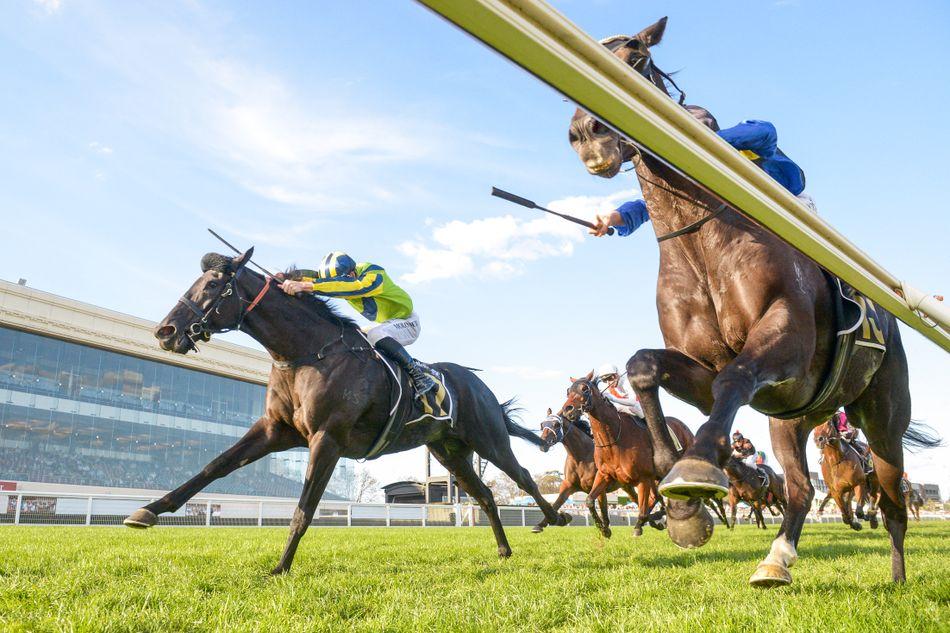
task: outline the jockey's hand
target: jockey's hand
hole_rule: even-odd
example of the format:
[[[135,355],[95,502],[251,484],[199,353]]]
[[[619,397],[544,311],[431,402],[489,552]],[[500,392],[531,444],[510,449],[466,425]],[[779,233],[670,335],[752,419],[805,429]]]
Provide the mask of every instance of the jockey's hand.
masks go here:
[[[614,220],[614,215],[620,215],[615,212],[614,213],[598,215],[594,221],[595,226],[589,229],[589,233],[594,236],[599,237],[605,236],[612,225],[612,220]]]
[[[286,274],[282,272],[279,272],[274,275],[274,279],[275,279],[281,282],[285,280],[286,278]]]
[[[286,280],[280,284],[280,288],[286,293],[290,295],[295,295],[301,292],[312,291],[312,285],[306,282]]]

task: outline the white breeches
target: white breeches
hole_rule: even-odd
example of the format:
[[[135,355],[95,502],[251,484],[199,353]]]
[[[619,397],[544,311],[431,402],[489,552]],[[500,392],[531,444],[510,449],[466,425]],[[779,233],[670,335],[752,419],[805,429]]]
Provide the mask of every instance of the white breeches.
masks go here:
[[[421,326],[419,316],[414,312],[404,319],[392,319],[379,324],[368,327],[364,331],[371,344],[375,346],[378,341],[389,336],[404,346],[410,345],[417,340],[421,332]]]

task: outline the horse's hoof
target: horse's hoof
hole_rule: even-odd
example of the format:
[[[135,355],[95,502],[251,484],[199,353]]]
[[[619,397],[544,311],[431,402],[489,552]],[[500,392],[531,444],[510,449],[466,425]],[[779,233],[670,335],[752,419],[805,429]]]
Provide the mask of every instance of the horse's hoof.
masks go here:
[[[871,528],[873,529],[877,529],[879,527],[879,523],[876,515],[872,515],[869,519],[869,523]]]
[[[157,516],[152,512],[144,508],[140,508],[127,517],[123,522],[126,526],[138,529],[144,529],[154,526],[157,522]]]
[[[859,520],[867,520],[868,517],[867,517],[863,511],[856,511],[855,514],[855,518]]]
[[[271,570],[270,575],[273,576],[278,576],[283,575],[289,572],[289,569],[278,565],[278,566]]]
[[[534,526],[532,529],[532,533],[542,533],[544,528],[540,526]]]
[[[674,544],[683,549],[699,548],[706,544],[712,536],[714,528],[714,523],[712,517],[706,508],[699,501],[689,502],[683,502],[671,501],[667,506],[667,523],[668,533]]]
[[[643,533],[642,527],[636,526],[635,526],[632,531],[633,537],[641,537]]]
[[[564,512],[559,512],[557,522],[556,520],[556,525],[560,527],[564,527],[570,524],[574,516]]]
[[[863,527],[861,523],[857,521],[855,521],[850,524],[850,527],[855,531],[860,531],[864,528]]]
[[[612,531],[609,527],[605,527],[602,531],[603,536],[609,540],[612,536]]]
[[[662,530],[666,529],[666,517],[665,515],[659,519],[653,519],[649,521],[649,525],[653,528],[657,530]]]
[[[792,577],[789,571],[785,566],[774,563],[763,562],[758,565],[756,570],[749,580],[750,585],[761,588],[768,588],[791,585]]]
[[[508,547],[498,547],[498,555],[500,559],[505,559],[510,558],[512,554],[512,550]]]
[[[679,500],[724,498],[728,493],[729,480],[722,470],[706,461],[695,458],[686,458],[676,463],[669,473],[661,482],[658,488],[660,494],[671,499]]]

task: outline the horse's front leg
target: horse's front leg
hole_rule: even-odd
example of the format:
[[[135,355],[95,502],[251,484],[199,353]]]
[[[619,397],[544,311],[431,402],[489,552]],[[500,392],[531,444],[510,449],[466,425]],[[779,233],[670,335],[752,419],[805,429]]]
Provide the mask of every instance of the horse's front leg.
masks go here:
[[[797,545],[814,496],[814,490],[809,477],[806,453],[807,438],[812,426],[803,419],[785,420],[770,418],[770,431],[772,448],[784,472],[786,480],[787,504],[782,524],[767,556],[759,565],[750,579],[750,585],[766,588],[791,584],[792,578],[789,570],[797,560]]]
[[[606,538],[610,538],[611,534],[610,529],[603,524],[596,511],[596,501],[603,495],[605,495],[610,482],[610,477],[606,476],[599,470],[596,475],[590,491],[589,491],[586,503],[589,512],[594,519],[596,525],[600,531]]]
[[[214,481],[273,452],[306,445],[304,438],[291,426],[277,421],[262,417],[254,423],[242,438],[203,468],[198,474],[179,487],[155,501],[132,513],[124,522],[126,526],[137,528],[146,528],[156,524],[158,514],[176,511],[197,493]]]
[[[633,537],[641,537],[643,532],[642,527],[647,521],[649,517],[651,508],[649,504],[651,483],[648,481],[642,481],[637,486],[637,490],[638,496],[641,501],[638,505],[638,514],[637,521],[633,529]]]
[[[719,372],[712,384],[713,403],[708,420],[698,430],[695,442],[662,481],[658,489],[665,496],[676,499],[706,498],[711,496],[722,497],[728,494],[728,479],[721,469],[731,454],[728,436],[738,409],[751,403],[755,395],[763,388],[786,383],[792,388],[803,381],[808,375],[816,344],[813,328],[805,328],[801,324],[812,319],[811,315],[799,314],[793,319],[791,309],[784,302],[778,302],[751,328],[741,353]],[[790,408],[805,404],[812,395],[812,389],[799,389],[793,400],[783,403]]]
[[[290,533],[283,553],[278,564],[271,572],[275,576],[289,571],[300,540],[308,529],[320,499],[333,473],[340,456],[340,450],[336,440],[324,431],[320,431],[311,438],[309,446],[309,462],[304,481],[303,491],[290,524]]]
[[[580,489],[577,485],[565,480],[564,480],[560,486],[559,495],[552,505],[552,509],[556,511],[563,505],[570,496],[572,494]],[[545,516],[532,530],[533,533],[539,533],[543,531],[543,529],[549,525],[548,519]]]

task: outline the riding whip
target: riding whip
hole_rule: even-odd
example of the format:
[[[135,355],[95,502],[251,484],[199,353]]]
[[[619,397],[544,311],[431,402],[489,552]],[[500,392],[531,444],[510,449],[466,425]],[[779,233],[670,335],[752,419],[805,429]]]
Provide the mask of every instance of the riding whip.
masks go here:
[[[492,187],[491,195],[501,198],[508,201],[530,209],[537,209],[569,221],[592,229],[596,229],[596,225],[590,222],[567,214],[563,214],[546,208],[539,205],[532,201],[500,189],[496,187]],[[606,234],[613,235],[614,229],[609,227]]]
[[[242,255],[242,251],[241,251],[226,240],[213,230],[209,228],[207,230],[215,237],[220,241],[231,249],[237,254]],[[261,266],[257,264],[252,260],[249,260],[249,262],[269,277],[273,277],[275,276]]]

